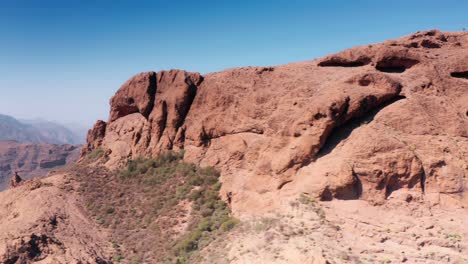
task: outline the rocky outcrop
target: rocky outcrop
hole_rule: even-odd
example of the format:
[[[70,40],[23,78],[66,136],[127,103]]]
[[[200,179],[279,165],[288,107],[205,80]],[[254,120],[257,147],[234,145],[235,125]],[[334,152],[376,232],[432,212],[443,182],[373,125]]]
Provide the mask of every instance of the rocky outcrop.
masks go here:
[[[102,145],[102,141],[105,135],[106,131],[106,127],[107,123],[101,120],[98,120],[93,127],[93,128],[88,131],[87,138],[87,143],[84,147],[83,146],[82,153],[86,153],[91,151],[94,149],[99,148],[100,145]]]
[[[201,75],[197,73],[189,73],[184,71],[172,70],[156,73],[152,72],[139,74],[127,81],[111,100],[111,116],[109,122],[98,121],[88,135],[88,142],[82,154],[84,154],[102,145],[107,149],[110,157],[109,166],[121,166],[129,158],[141,155],[157,156],[161,153],[171,149],[183,149],[185,137],[183,126],[202,79]],[[140,92],[144,94],[139,96]]]
[[[14,141],[0,141],[0,191],[1,191],[8,187],[10,177],[16,171],[25,179],[30,179],[36,177],[46,176],[49,171],[60,168],[67,164],[74,162],[78,159],[80,151],[79,146],[69,145],[56,145],[44,143],[21,143]]]
[[[363,199],[379,204],[401,192],[416,192],[435,203],[449,203],[453,205],[468,205],[468,197],[465,191],[467,168],[468,128],[466,103],[468,99],[466,73],[468,69],[468,33],[444,33],[434,30],[412,34],[400,39],[351,49],[316,60],[273,67],[246,67],[202,75],[176,70],[138,74],[125,83],[111,100],[111,110],[108,124],[99,122],[91,132],[83,155],[98,147],[105,149],[109,158],[106,164],[109,168],[123,166],[129,158],[141,156],[156,156],[165,151],[184,149],[186,160],[205,166],[215,166],[222,171],[223,193],[230,193],[232,209],[237,213],[267,210],[274,207],[282,200],[277,197],[307,193],[323,200],[336,199]]]
[[[10,183],[10,188],[15,188],[19,186],[23,180],[18,174],[16,171],[12,177],[11,176]]]

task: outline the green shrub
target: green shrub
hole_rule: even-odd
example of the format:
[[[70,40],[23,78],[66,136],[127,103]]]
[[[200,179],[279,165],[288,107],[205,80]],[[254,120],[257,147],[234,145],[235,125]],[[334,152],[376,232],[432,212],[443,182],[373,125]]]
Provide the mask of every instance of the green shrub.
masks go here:
[[[105,155],[105,153],[104,149],[100,148],[97,148],[93,150],[86,155],[85,160],[86,161],[90,162],[95,161],[101,158]]]
[[[195,201],[201,198],[202,196],[202,191],[200,190],[194,190],[192,191],[191,191],[188,198],[192,201]]]
[[[231,219],[228,219],[224,222],[221,224],[220,229],[224,232],[226,232],[230,230],[236,226],[240,222],[239,220],[234,218],[229,218]]]
[[[106,213],[109,214],[113,214],[115,211],[114,207],[109,207],[106,209]]]
[[[300,194],[299,198],[299,202],[301,202],[303,204],[308,205],[312,205],[316,203],[316,200],[314,198],[302,193],[303,194]]]

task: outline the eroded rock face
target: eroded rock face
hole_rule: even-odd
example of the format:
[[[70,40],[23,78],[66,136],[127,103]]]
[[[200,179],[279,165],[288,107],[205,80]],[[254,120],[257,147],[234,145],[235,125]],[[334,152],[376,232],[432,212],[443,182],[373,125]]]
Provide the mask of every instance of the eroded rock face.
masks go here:
[[[186,160],[205,166],[215,166],[222,171],[223,193],[231,193],[232,208],[236,213],[269,210],[282,200],[277,197],[308,193],[324,200],[335,199],[363,199],[376,203],[382,203],[396,192],[416,191],[436,203],[468,204],[468,197],[465,192],[467,168],[468,128],[467,120],[468,82],[465,77],[468,67],[468,33],[444,33],[432,30],[415,34],[383,43],[354,48],[317,60],[271,67],[245,67],[204,75],[177,70],[140,74],[127,81],[111,100],[111,112],[108,124],[99,123],[90,133],[86,153],[97,147],[105,148],[109,154],[108,167],[123,166],[128,158],[140,156],[156,156],[165,151],[184,149]]]
[[[134,113],[139,113],[146,117],[149,115],[154,103],[154,97],[156,90],[156,72],[147,72],[138,74],[127,81],[110,100],[111,107],[109,121],[111,122],[121,117]]]
[[[15,188],[20,185],[23,180],[22,179],[18,174],[16,171],[12,177],[11,176],[9,187],[11,188]]]
[[[86,153],[92,151],[92,150],[97,148],[102,145],[102,140],[104,139],[106,132],[107,123],[101,120],[97,120],[93,128],[88,131],[87,137],[87,141],[86,145],[82,148],[82,153]]]

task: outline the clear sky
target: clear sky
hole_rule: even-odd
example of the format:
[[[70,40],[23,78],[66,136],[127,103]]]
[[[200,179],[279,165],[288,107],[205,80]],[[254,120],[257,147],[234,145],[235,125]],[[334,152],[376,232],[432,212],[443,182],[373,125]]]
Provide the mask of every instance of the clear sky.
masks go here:
[[[468,27],[468,0],[437,0],[413,1],[407,0],[365,1],[361,0],[295,1],[256,1],[252,0],[210,1],[199,0],[189,1],[166,0],[161,1],[77,0],[0,0],[0,113],[12,115],[19,118],[33,118],[38,117],[65,122],[77,122],[89,125],[97,119],[108,119],[108,100],[124,81],[136,73],[143,71],[177,68],[204,73],[240,66],[253,65],[274,65],[297,61],[309,60],[353,46],[382,41],[421,30],[436,28],[446,31],[458,31]]]

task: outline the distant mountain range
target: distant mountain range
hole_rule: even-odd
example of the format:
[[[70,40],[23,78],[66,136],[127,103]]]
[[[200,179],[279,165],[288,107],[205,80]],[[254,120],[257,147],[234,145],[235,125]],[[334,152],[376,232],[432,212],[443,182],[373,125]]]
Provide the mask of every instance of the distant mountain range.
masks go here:
[[[74,127],[70,128],[58,123],[48,121],[40,119],[28,120],[19,120],[9,116],[0,114],[0,140],[14,140],[20,142],[40,142],[56,144],[80,144],[84,143],[86,136],[86,129]]]

